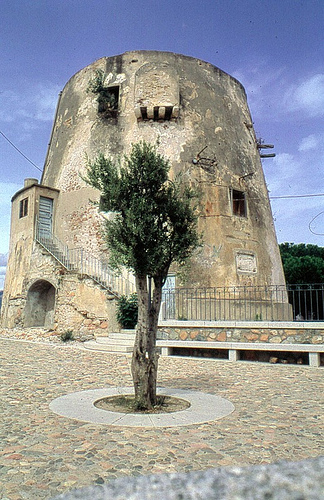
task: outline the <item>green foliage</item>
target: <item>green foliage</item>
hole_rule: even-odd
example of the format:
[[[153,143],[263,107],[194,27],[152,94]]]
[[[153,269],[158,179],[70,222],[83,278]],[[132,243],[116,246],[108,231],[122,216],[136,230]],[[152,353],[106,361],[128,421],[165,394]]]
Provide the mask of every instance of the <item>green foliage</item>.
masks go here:
[[[62,332],[60,336],[61,340],[64,342],[70,341],[74,340],[73,331],[71,330],[67,330],[63,332]]]
[[[118,101],[116,96],[105,84],[105,73],[101,70],[96,70],[95,75],[89,82],[87,89],[86,91],[97,95],[98,109],[99,112],[113,115],[117,109],[118,105]]]
[[[302,244],[284,243],[279,245],[285,275],[287,283],[292,284],[324,283],[324,248],[316,245],[308,244]]]
[[[117,320],[120,325],[125,329],[134,329],[136,325],[138,316],[138,307],[137,294],[133,293],[128,297],[123,295],[119,299],[117,305]]]
[[[121,161],[114,161],[101,154],[94,162],[88,161],[85,181],[101,191],[100,209],[107,212],[113,211],[117,213],[116,219],[106,222],[106,234],[113,265],[123,265],[139,276],[160,276],[165,281],[171,262],[184,263],[201,241],[196,229],[198,215],[196,210],[197,194],[179,178],[172,181],[168,180],[169,161],[157,152],[156,146],[142,141],[133,145],[130,154]]]

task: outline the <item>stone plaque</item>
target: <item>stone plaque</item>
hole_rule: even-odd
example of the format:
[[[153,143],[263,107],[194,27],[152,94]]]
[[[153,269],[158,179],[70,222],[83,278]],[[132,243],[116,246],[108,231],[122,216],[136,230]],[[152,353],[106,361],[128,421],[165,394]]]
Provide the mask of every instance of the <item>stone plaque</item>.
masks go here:
[[[254,254],[248,253],[241,253],[241,252],[236,254],[236,262],[237,272],[241,273],[252,274],[256,274],[257,272],[257,266],[256,257]]]

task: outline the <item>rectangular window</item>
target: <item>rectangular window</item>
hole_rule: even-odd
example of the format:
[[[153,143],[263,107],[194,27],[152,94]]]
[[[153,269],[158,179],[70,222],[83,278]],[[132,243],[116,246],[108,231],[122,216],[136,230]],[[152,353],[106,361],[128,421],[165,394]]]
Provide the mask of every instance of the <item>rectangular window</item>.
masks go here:
[[[19,210],[19,218],[21,218],[27,216],[28,212],[28,198],[26,198],[20,201]]]
[[[237,190],[232,189],[231,191],[232,211],[233,215],[244,217],[248,216],[247,215],[246,204],[246,200],[245,193]]]
[[[119,89],[118,85],[113,87],[109,87],[105,88],[103,92],[99,94],[97,101],[98,101],[98,112],[105,116],[107,118],[113,117],[113,118],[117,117],[118,108],[119,102]]]

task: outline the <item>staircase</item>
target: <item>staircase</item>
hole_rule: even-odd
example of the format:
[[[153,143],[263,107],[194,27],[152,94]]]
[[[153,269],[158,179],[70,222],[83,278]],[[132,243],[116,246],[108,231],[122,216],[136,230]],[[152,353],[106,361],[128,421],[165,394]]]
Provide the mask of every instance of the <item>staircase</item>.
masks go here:
[[[104,352],[126,354],[132,353],[135,340],[135,330],[123,330],[119,333],[109,333],[107,337],[98,337],[94,340],[88,341],[83,343],[84,348],[90,350]],[[164,332],[158,331],[157,334],[157,341],[162,340],[167,340],[168,336]],[[161,354],[161,347],[157,347],[157,352]]]
[[[109,292],[117,297],[121,295],[128,295],[135,292],[135,284],[121,275],[117,275],[108,265],[104,263],[81,248],[70,249],[65,245],[55,236],[44,231],[37,225],[35,240],[67,270],[71,272],[77,272],[83,276],[89,277]]]
[[[108,337],[97,337],[96,340],[88,341],[83,344],[85,349],[103,352],[126,354],[132,353],[134,343],[135,339],[135,331],[126,331],[119,333],[110,333]]]

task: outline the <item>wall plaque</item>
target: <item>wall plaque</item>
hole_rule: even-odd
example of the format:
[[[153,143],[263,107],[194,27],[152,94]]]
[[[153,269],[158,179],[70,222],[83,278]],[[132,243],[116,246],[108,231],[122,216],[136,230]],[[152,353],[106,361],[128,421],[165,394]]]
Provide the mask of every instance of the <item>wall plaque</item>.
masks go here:
[[[236,263],[237,271],[238,273],[255,274],[257,273],[257,266],[256,257],[254,254],[248,253],[241,253],[241,252],[236,254]]]

